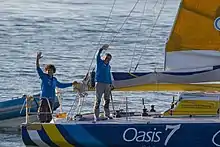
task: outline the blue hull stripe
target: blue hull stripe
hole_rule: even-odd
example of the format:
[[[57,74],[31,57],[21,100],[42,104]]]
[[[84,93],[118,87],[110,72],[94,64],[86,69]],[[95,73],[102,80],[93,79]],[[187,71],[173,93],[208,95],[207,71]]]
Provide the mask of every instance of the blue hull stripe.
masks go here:
[[[57,129],[58,129],[61,134],[65,139],[68,143],[78,147],[82,147],[82,145],[81,145],[73,139],[69,133],[62,125],[58,124],[56,124]]]
[[[126,80],[133,79],[137,77],[144,76],[149,74],[153,74],[155,72],[144,72],[146,73],[141,72],[137,73],[139,72],[134,73],[122,72],[112,72],[112,73],[114,80],[118,81],[121,80]],[[219,66],[215,66],[217,67],[213,67],[213,69],[205,70],[198,71],[188,72],[170,72],[164,71],[166,72],[159,72],[165,75],[183,76],[186,76],[199,74],[208,72],[216,70],[220,68]]]
[[[22,139],[25,145],[33,146],[37,146],[31,139],[27,131],[27,128],[26,127],[22,127]]]
[[[125,80],[132,79],[137,77],[146,75],[151,73],[152,72],[144,73],[135,73],[129,74],[131,73],[117,72],[112,72],[112,73],[114,80]]]
[[[43,141],[49,145],[49,146],[54,147],[60,147],[58,146],[54,143],[53,143],[49,137],[48,136],[46,132],[42,126],[42,129],[37,131],[39,132],[38,133],[40,137],[42,140]]]
[[[100,140],[94,136],[95,135],[89,133],[86,129],[82,128],[84,127],[80,125],[73,125],[75,126],[67,125],[62,125],[65,130],[67,130],[73,139],[78,141],[78,143],[84,147],[90,147],[95,145],[96,146],[106,147],[106,145],[102,142],[101,141],[103,140]],[[93,124],[92,125],[93,127]]]

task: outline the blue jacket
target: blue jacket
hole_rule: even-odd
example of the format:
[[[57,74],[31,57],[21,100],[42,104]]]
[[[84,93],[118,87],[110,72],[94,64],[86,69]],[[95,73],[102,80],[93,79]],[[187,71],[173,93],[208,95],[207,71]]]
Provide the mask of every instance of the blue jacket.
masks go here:
[[[37,67],[37,69],[38,75],[39,75],[42,82],[41,85],[41,97],[45,97],[51,99],[51,100],[55,100],[55,96],[56,94],[55,89],[56,87],[61,88],[71,87],[72,85],[72,83],[61,83],[54,77],[50,77],[48,74],[44,73],[40,67]]]
[[[111,74],[110,69],[111,71],[111,67],[108,62],[108,64],[105,64],[103,60],[101,59],[100,55],[103,49],[100,49],[97,54],[96,59],[97,64],[96,69],[96,82],[104,83],[108,84],[112,84]]]

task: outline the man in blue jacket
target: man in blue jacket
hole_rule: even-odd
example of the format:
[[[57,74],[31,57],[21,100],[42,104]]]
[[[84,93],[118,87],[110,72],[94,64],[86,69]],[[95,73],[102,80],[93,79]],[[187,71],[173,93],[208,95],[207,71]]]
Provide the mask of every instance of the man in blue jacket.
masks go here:
[[[55,91],[56,87],[61,88],[71,87],[74,84],[70,83],[62,83],[57,80],[54,76],[54,74],[56,71],[56,69],[54,65],[50,64],[45,66],[45,74],[40,67],[39,61],[42,56],[41,57],[42,53],[40,51],[38,54],[37,52],[36,66],[37,72],[40,77],[41,81],[41,97],[40,104],[38,112],[39,112],[38,119],[39,117],[40,122],[45,123],[43,122],[49,123],[52,119],[52,115],[53,105],[55,101],[56,93]]]
[[[96,74],[95,79],[96,83],[95,87],[96,91],[96,97],[94,107],[94,121],[98,121],[99,119],[99,115],[100,111],[99,108],[102,96],[104,93],[104,114],[106,118],[112,119],[112,117],[110,115],[109,105],[110,101],[111,87],[112,83],[111,74],[111,67],[109,64],[110,61],[112,57],[111,54],[107,53],[106,54],[104,58],[105,59],[101,59],[101,56],[100,56],[103,50],[108,50],[106,49],[110,46],[106,44],[107,45],[103,45],[99,50],[96,57],[96,64],[97,62],[96,69]]]

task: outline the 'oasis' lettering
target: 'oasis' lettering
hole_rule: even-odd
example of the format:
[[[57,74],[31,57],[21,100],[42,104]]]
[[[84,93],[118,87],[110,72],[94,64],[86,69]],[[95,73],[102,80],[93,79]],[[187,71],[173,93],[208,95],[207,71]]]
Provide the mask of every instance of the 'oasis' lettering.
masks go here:
[[[159,131],[157,132],[156,133],[156,128],[154,128],[154,131],[147,131],[149,132],[141,131],[136,130],[138,129],[133,128],[129,128],[125,130],[123,134],[123,138],[126,142],[130,142],[134,141],[139,142],[158,142],[160,141],[160,137],[159,134],[163,133]],[[127,134],[133,134],[129,136],[129,138]]]
[[[154,128],[153,131],[146,131],[148,132],[142,131],[140,129],[140,131],[135,128],[129,128],[125,130],[123,134],[123,140],[127,142],[147,142],[145,143],[149,142],[153,142],[155,143],[160,142],[162,133],[161,131],[157,131],[157,128]],[[166,146],[173,135],[180,127],[181,125],[179,124],[177,125],[166,125],[165,131],[170,130],[171,130],[170,132],[166,138],[164,144],[164,146]]]

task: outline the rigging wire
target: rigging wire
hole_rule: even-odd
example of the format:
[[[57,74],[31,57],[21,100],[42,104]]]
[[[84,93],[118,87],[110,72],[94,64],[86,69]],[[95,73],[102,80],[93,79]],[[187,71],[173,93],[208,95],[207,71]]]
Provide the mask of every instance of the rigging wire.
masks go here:
[[[133,53],[133,54],[130,65],[129,73],[130,73],[132,66],[132,65],[134,58],[135,53],[137,44],[137,40],[139,36],[142,25],[142,23],[144,19],[143,17],[145,13],[146,7],[146,3],[147,5],[148,0],[145,0],[144,8],[143,9],[142,16],[139,27],[138,32],[136,35],[136,39],[134,48]]]
[[[154,9],[157,4],[159,0],[157,0],[156,4],[154,5],[152,9]],[[131,51],[131,52],[135,50],[133,49],[126,49],[127,51]],[[125,42],[125,38],[126,39],[125,37],[122,42]],[[136,48],[136,51],[139,51],[139,49]],[[114,50],[121,50],[119,49],[111,49]],[[142,32],[144,33],[147,29],[146,29]],[[115,31],[113,29],[110,30]],[[136,40],[135,42],[137,42]],[[149,1],[148,0],[148,2],[149,2]],[[146,8],[146,10],[147,10],[147,9]],[[132,11],[132,10],[131,9],[131,11]],[[113,33],[112,32],[112,34],[113,34]],[[140,50],[140,51],[141,51],[142,50]]]
[[[117,32],[116,30],[116,35],[113,36],[110,43],[111,45],[112,41],[113,43],[115,39],[123,27],[127,21],[131,14],[134,10],[140,0],[137,0],[135,4],[132,8],[131,10],[125,19],[121,26],[118,30]]]
[[[134,10],[139,2],[141,0],[137,0],[135,4],[134,4],[132,8],[126,16],[126,17],[119,29],[116,31],[112,29],[111,28],[112,32],[111,35],[112,33],[112,39],[109,39],[110,41],[109,45],[110,44],[111,46],[118,34],[119,34],[123,27],[126,23]],[[118,28],[119,24],[117,27],[114,28]],[[105,52],[104,50],[103,53]],[[117,35],[114,35],[115,34]]]
[[[153,7],[152,6],[152,10],[155,9],[156,5],[157,5],[159,0],[157,0]],[[151,28],[147,28],[142,32],[144,33]],[[153,26],[152,25],[152,27],[153,27]]]
[[[113,10],[115,6],[116,0],[114,0],[109,14],[104,27],[99,40],[98,46],[100,45],[103,35],[103,33],[105,30],[109,22],[109,20],[112,14]],[[99,46],[96,50],[92,58],[92,60],[88,69],[87,74],[89,73],[92,66],[93,62],[95,58],[96,52],[97,52],[99,48]]]
[[[148,42],[150,37],[151,37],[152,34],[156,25],[159,18],[163,9],[164,9],[165,5],[167,1],[168,0],[164,0],[163,3],[162,7],[159,12],[155,22],[149,36],[146,38],[148,38],[146,42]],[[135,72],[138,67],[140,63],[140,61],[143,56],[145,49],[146,51],[147,46],[147,44],[142,51],[141,54],[140,58],[138,60],[135,68],[134,71]]]

